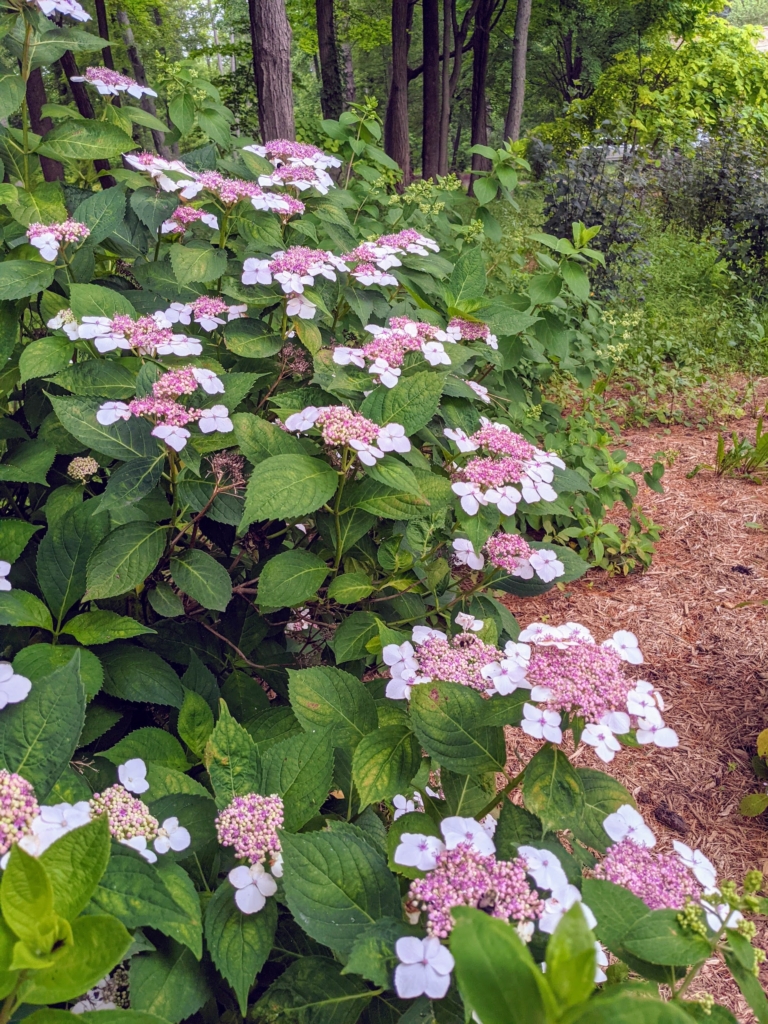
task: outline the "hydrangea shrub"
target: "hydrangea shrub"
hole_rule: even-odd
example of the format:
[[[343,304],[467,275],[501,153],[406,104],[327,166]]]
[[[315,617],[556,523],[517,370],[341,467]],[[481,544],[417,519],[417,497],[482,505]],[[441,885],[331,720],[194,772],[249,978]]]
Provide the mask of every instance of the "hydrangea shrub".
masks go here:
[[[598,310],[588,297],[593,250],[552,239],[528,294],[489,299],[480,236],[493,217],[445,181],[435,203],[391,197],[375,122],[350,115],[324,126],[339,142],[338,158],[305,144],[228,139],[210,119],[215,145],[170,160],[137,149],[121,126],[147,88],[106,69],[90,66],[81,78],[102,98],[101,120],[64,122],[41,140],[25,129],[2,128],[3,158],[16,163],[0,196],[7,215],[0,283],[2,442],[0,465],[0,912],[0,1024],[31,1013],[39,1024],[65,1024],[71,1013],[109,1011],[116,1024],[218,1019],[354,1021],[570,1021],[698,1019],[712,1008],[687,987],[712,954],[723,955],[759,1018],[766,1019],[750,916],[765,909],[755,872],[737,889],[696,849],[661,853],[624,787],[602,769],[622,746],[668,748],[678,744],[656,687],[640,678],[641,652],[631,632],[596,638],[579,623],[519,623],[506,604],[577,579],[588,565],[572,548],[545,542],[553,522],[605,497],[589,458],[533,430],[521,384],[543,363],[588,376],[601,366]],[[97,49],[103,41],[54,26],[45,15],[88,16],[75,0],[15,4],[6,38],[26,81],[40,47]],[[90,158],[126,154],[114,187],[94,192],[41,180],[38,155],[62,161],[72,179],[88,181]],[[487,181],[508,194],[514,157],[502,150]]]

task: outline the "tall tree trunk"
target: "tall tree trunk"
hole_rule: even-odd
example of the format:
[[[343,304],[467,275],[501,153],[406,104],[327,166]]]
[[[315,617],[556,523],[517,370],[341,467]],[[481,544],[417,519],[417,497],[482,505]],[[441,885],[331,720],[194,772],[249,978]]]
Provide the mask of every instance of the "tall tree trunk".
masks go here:
[[[341,44],[344,66],[344,101],[347,108],[356,102],[356,87],[352,54],[352,47],[350,42],[346,41]]]
[[[441,100],[438,150],[438,175],[445,176],[448,172],[448,140],[451,106],[450,75],[449,58],[451,43],[451,32],[453,16],[452,6],[455,6],[455,0],[443,0],[443,19],[441,85]]]
[[[97,18],[98,33],[101,38],[109,41],[110,38],[105,0],[95,0],[95,6]],[[114,71],[114,64],[112,52],[110,46],[106,46],[101,50],[105,66]]]
[[[513,49],[510,97],[505,124],[505,137],[514,141],[519,140],[524,103],[526,76],[526,63],[528,36],[532,5],[532,0],[518,0],[516,16]]]
[[[35,68],[30,74],[26,88],[26,97],[32,131],[40,136],[44,136],[54,127],[51,118],[42,116],[42,107],[47,102],[47,98],[41,68]],[[46,181],[64,180],[64,169],[61,163],[45,156],[40,157],[43,175]]]
[[[147,85],[145,70],[138,51],[133,33],[127,13],[122,9],[118,9],[116,13],[117,20],[121,27],[123,38],[132,67],[135,80],[141,85]],[[152,137],[157,153],[165,159],[172,159],[172,152],[165,143],[165,133],[151,128]],[[140,98],[140,107],[153,116],[157,116],[156,106],[153,99],[145,94]]]
[[[411,8],[409,0],[392,0],[392,75],[384,128],[384,147],[387,154],[398,163],[403,172],[402,185],[407,187],[411,180],[411,166],[408,109],[408,81],[409,15]]]
[[[284,0],[249,0],[249,15],[254,61],[254,72],[258,104],[258,113],[262,142],[278,138],[295,139],[291,67],[291,31],[286,12]]]
[[[422,175],[424,179],[434,178],[438,174],[440,133],[440,47],[439,0],[422,0],[423,50],[423,112]]]
[[[473,71],[471,101],[471,146],[488,144],[487,127],[487,110],[486,87],[489,51],[491,19],[495,4],[493,0],[480,0],[476,14],[473,53]],[[473,153],[472,160],[472,171],[491,169],[489,159]],[[474,173],[470,183],[470,190],[475,177]]]
[[[327,119],[338,120],[343,110],[342,87],[336,36],[334,13],[334,0],[315,0],[320,68],[321,72],[321,106],[323,117]]]
[[[71,51],[65,51],[59,62],[64,75],[68,82],[78,110],[82,117],[94,119],[95,115],[88,91],[83,82],[72,82],[72,76],[79,76],[79,69],[75,57]],[[92,162],[98,173],[111,170],[109,160],[99,159]],[[116,183],[114,178],[109,174],[100,174],[99,180],[102,188],[113,187]]]

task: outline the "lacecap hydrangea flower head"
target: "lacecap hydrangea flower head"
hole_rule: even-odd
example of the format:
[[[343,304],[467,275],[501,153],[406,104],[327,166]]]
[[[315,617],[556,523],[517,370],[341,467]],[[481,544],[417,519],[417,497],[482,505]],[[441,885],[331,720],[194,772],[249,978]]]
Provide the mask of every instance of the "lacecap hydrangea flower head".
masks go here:
[[[235,890],[235,902],[243,914],[253,914],[264,908],[267,898],[278,892],[275,877],[282,876],[282,858],[278,830],[283,825],[284,811],[282,799],[275,794],[268,796],[252,793],[242,796],[236,796],[230,804],[219,813],[215,821],[219,843],[225,847],[232,847],[236,857],[250,862],[232,869],[227,877]],[[268,860],[271,873],[264,866]]]

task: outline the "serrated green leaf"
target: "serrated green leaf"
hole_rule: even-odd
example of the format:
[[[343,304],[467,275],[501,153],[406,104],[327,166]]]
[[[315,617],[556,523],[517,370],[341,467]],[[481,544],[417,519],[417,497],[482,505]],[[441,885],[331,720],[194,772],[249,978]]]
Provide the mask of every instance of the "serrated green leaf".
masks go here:
[[[266,564],[259,578],[258,601],[261,606],[272,608],[294,607],[314,597],[330,571],[326,563],[316,555],[303,549],[294,549],[274,556]]]
[[[223,807],[230,803],[234,797],[257,791],[260,775],[260,764],[256,745],[249,734],[229,713],[226,705],[222,700],[220,717],[206,744],[204,758],[216,796],[218,806]]]
[[[408,790],[412,779],[418,770],[421,762],[421,749],[408,725],[389,725],[363,736],[355,749],[352,765],[353,781],[360,797],[361,809],[369,804],[378,803]]]
[[[424,427],[432,418],[437,410],[444,383],[444,375],[438,372],[420,371],[412,376],[401,379],[396,388],[390,389],[380,385],[363,401],[360,412],[382,426],[391,423],[400,423],[405,429],[405,433],[409,436]]]
[[[208,244],[202,243],[198,244],[192,243],[185,244],[175,243],[170,250],[170,260],[176,279],[181,286],[194,282],[210,282],[223,276],[226,271],[227,263],[226,251],[222,249],[214,249]]]
[[[37,152],[54,160],[92,160],[108,158],[136,149],[137,145],[130,136],[115,125],[102,121],[84,119],[65,121],[46,134],[44,143],[38,146]]]
[[[334,761],[333,750],[329,737],[325,732],[319,731],[297,735],[273,746],[263,755],[261,770],[261,790],[266,793],[276,793],[283,798],[285,808],[284,827],[290,831],[297,831],[318,812],[328,796],[332,783]]]
[[[277,923],[277,909],[275,900],[268,899],[264,908],[258,913],[247,915],[242,913],[234,902],[235,889],[226,880],[216,891],[208,903],[205,914],[205,933],[207,946],[213,961],[219,971],[234,989],[242,1017],[246,1015],[249,992],[272,949]]]
[[[166,527],[151,522],[128,522],[105,536],[93,552],[87,564],[87,597],[92,600],[119,596],[143,583],[156,566],[164,550]]]
[[[103,664],[105,673],[104,689],[108,694],[130,701],[145,701],[180,708],[183,702],[183,688],[174,670],[159,655],[140,647],[122,643],[115,643],[100,651],[100,658]]]
[[[47,337],[28,343],[23,349],[19,360],[20,380],[22,384],[31,379],[51,375],[66,367],[71,360],[74,349],[73,343],[66,339],[58,337]]]
[[[74,636],[77,641],[85,646],[103,644],[119,639],[125,639],[144,634],[156,633],[153,629],[143,625],[135,619],[106,610],[82,613],[69,620],[62,628],[60,632]]]
[[[412,688],[410,708],[413,728],[424,749],[442,765],[461,774],[475,774],[489,771],[502,772],[506,761],[503,727],[485,725],[486,701],[474,690],[453,682],[439,682]]]
[[[173,581],[180,590],[205,608],[224,612],[232,596],[232,584],[228,571],[209,554],[198,549],[190,548],[171,558],[170,569]]]
[[[7,260],[0,264],[0,301],[13,300],[33,295],[49,287],[54,279],[54,265],[36,260]]]
[[[159,945],[157,951],[132,958],[130,968],[131,1008],[156,1014],[172,1024],[176,1024],[195,1013],[207,1001],[211,994],[207,978],[190,949],[173,941]]]
[[[14,589],[10,591],[0,592],[0,625],[21,626],[27,626],[41,629],[52,632],[53,626],[49,610],[36,596],[25,591]]]
[[[59,623],[67,611],[84,596],[86,585],[86,571],[89,559],[109,530],[109,520],[106,514],[94,514],[96,503],[89,501],[67,512],[53,522],[39,546],[37,556],[37,569],[39,584],[53,614]]]
[[[57,416],[65,429],[86,447],[92,448],[103,455],[125,461],[135,458],[157,455],[158,442],[151,434],[151,424],[143,418],[132,417],[129,421],[120,420],[109,428],[98,423],[95,414],[102,403],[98,399],[76,396],[51,396],[51,401]]]
[[[578,826],[584,812],[584,791],[581,780],[563,752],[550,744],[545,744],[527,765],[523,786],[524,806],[540,819],[546,832]]]
[[[373,699],[360,680],[345,671],[324,666],[298,670],[289,670],[289,692],[291,704],[295,714],[305,731],[309,732],[315,729],[332,730],[333,746],[354,748],[364,736],[376,729],[379,723]]]
[[[294,518],[314,511],[330,500],[336,490],[338,482],[337,473],[325,463],[309,456],[285,454],[268,458],[258,464],[251,475],[246,492],[246,502],[240,529],[244,531],[252,522],[274,519]]]

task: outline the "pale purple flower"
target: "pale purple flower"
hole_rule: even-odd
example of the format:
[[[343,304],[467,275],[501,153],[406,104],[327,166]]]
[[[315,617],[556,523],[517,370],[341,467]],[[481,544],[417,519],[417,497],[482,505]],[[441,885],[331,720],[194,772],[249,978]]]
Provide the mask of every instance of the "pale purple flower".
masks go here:
[[[487,856],[495,853],[495,845],[492,838],[479,822],[472,818],[457,816],[450,816],[441,820],[440,827],[445,841],[446,849],[451,850],[462,844],[480,855]]]
[[[463,631],[479,632],[483,629],[484,621],[476,618],[471,614],[462,612],[457,614],[455,620],[456,624],[460,626]]]
[[[290,295],[286,307],[286,314],[291,317],[297,316],[302,319],[313,319],[318,307],[301,293]]]
[[[737,910],[732,910],[730,906],[726,903],[720,903],[718,904],[708,900],[701,900],[701,905],[704,910],[708,926],[714,933],[719,933],[723,927],[733,929],[737,927],[739,923],[744,920],[743,914]]]
[[[466,380],[467,384],[483,402],[490,405],[491,400],[488,394],[488,388],[472,380]]]
[[[505,516],[513,516],[521,499],[521,492],[515,487],[511,485],[506,485],[500,487],[490,488],[485,491],[485,495],[486,503],[490,503],[496,505],[500,513]]]
[[[421,645],[432,639],[446,640],[447,636],[444,632],[427,626],[414,626],[412,632],[412,642],[418,645]]]
[[[128,420],[131,416],[131,412],[128,406],[124,402],[118,401],[109,401],[101,405],[96,414],[96,418],[99,423],[106,426],[112,425],[121,419]]]
[[[644,660],[638,644],[638,637],[633,633],[626,630],[619,630],[613,634],[613,636],[603,642],[603,646],[609,647],[616,650],[622,660],[634,665],[642,664]]]
[[[475,552],[473,544],[469,539],[463,538],[455,538],[452,543],[455,561],[459,564],[464,564],[473,570],[478,571],[482,569],[485,561],[483,555]]]
[[[430,341],[422,344],[421,349],[425,359],[431,366],[446,365],[451,366],[451,360],[444,347],[440,342],[434,341]]]
[[[471,440],[464,430],[458,428],[445,428],[444,435],[455,442],[460,452],[465,453],[473,451],[477,449],[478,445]]]
[[[10,562],[0,559],[0,591],[9,591],[12,589],[12,585],[7,577],[11,570],[12,566]]]
[[[484,679],[488,681],[489,686],[486,692],[490,695],[497,693],[501,695],[507,695],[519,688],[530,689],[530,685],[525,678],[526,674],[525,670],[516,659],[504,658],[499,661],[495,661],[482,667],[481,672]]]
[[[402,999],[413,999],[425,996],[430,999],[440,999],[445,996],[450,985],[451,975],[455,962],[449,950],[435,937],[420,939],[409,935],[396,940],[395,950],[400,962],[395,971],[394,984],[398,997]]]
[[[663,720],[659,717],[657,721],[655,717],[651,719],[639,719],[636,737],[640,744],[652,744],[662,748],[673,748],[678,746],[679,738],[674,730],[666,726]]]
[[[693,849],[680,841],[673,841],[673,847],[682,862],[693,874],[706,891],[714,890],[717,884],[717,872],[711,861],[698,849]]]
[[[380,449],[385,452],[395,451],[399,453],[410,451],[411,447],[410,441],[405,434],[405,430],[403,426],[397,423],[390,423],[378,429],[377,444]]]
[[[626,838],[635,844],[647,848],[655,847],[656,841],[655,836],[636,809],[626,803],[606,817],[603,822],[603,827],[608,836],[617,843]]]
[[[545,549],[540,549],[533,552],[529,560],[531,566],[539,577],[545,582],[551,582],[558,577],[563,575],[565,572],[564,564],[558,559],[555,552]]]
[[[527,871],[533,878],[537,887],[541,889],[554,890],[559,890],[568,885],[567,878],[558,857],[550,850],[537,848],[527,845],[520,845],[517,850],[518,856],[524,859]]]
[[[214,431],[225,432],[231,432],[234,428],[232,421],[229,417],[229,413],[227,407],[223,405],[215,405],[210,408],[201,410],[198,422],[199,429],[204,433],[209,433]]]
[[[151,431],[152,435],[162,440],[170,447],[178,453],[185,447],[188,440],[191,435],[189,431],[183,427],[166,424],[159,424]]]
[[[393,820],[396,820],[405,814],[423,810],[423,802],[420,794],[416,791],[413,795],[413,799],[409,799],[405,796],[401,794],[395,795],[392,801],[394,809]]]
[[[272,284],[272,274],[270,269],[270,261],[265,259],[248,258],[244,261],[241,279],[242,283],[246,285],[252,285],[257,284],[267,286]]]
[[[212,370],[200,367],[192,367],[191,370],[196,380],[202,388],[208,394],[213,394],[224,393],[224,385],[222,380]]]
[[[351,448],[355,450],[360,461],[365,465],[370,466],[374,466],[378,460],[384,457],[384,451],[374,445],[355,438],[351,438],[348,443]]]
[[[556,712],[538,708],[531,704],[526,703],[523,708],[524,718],[520,726],[526,734],[536,739],[543,739],[555,744],[560,744],[562,740],[562,731],[560,727],[561,716]]]
[[[241,912],[247,915],[259,912],[266,904],[266,899],[277,892],[277,884],[271,874],[267,872],[261,862],[250,866],[241,865],[231,870],[228,875],[228,880],[235,889],[235,902]]]
[[[614,759],[615,753],[621,749],[621,744],[615,739],[612,731],[606,726],[593,723],[587,723],[582,733],[581,739],[586,743],[594,747],[596,755],[605,763],[609,763]]]
[[[381,384],[390,389],[394,388],[398,382],[401,372],[400,367],[391,366],[389,362],[382,357],[377,357],[371,364],[367,373],[378,377]]]
[[[144,793],[150,788],[150,784],[146,781],[147,767],[144,761],[139,758],[133,758],[118,766],[117,772],[120,783],[130,792],[138,794]]]
[[[462,481],[457,481],[451,484],[452,491],[460,498],[460,503],[462,508],[467,515],[476,515],[481,505],[485,506],[489,503],[487,498],[479,484]]]
[[[171,850],[175,852],[180,852],[189,847],[191,840],[190,832],[179,824],[178,818],[174,816],[164,820],[158,831],[158,835],[154,842],[154,848],[157,853],[164,854]]]
[[[106,67],[88,67],[85,71],[84,75],[72,76],[70,81],[79,82],[85,82],[95,87],[100,95],[118,96],[120,92],[125,92],[132,97],[140,99],[144,95],[156,97],[157,93],[149,87],[141,85],[133,79]]]
[[[394,862],[402,866],[414,868],[423,871],[430,871],[436,867],[438,855],[446,849],[445,845],[438,837],[419,834],[403,833],[399,838],[399,843],[395,850],[393,857]]]
[[[138,852],[144,860],[151,864],[157,862],[157,855],[147,846],[147,837],[143,835],[137,835],[130,838],[118,840],[121,844],[131,848]]]
[[[544,933],[553,934],[565,913],[576,903],[580,904],[589,929],[595,929],[597,922],[591,909],[582,902],[582,897],[577,887],[571,884],[567,884],[553,890],[551,896],[545,900],[544,910],[539,919],[539,929]]]
[[[312,428],[315,424],[322,409],[313,406],[309,406],[297,413],[292,414],[285,419],[285,428],[291,432],[304,432]]]
[[[345,346],[337,346],[333,351],[333,361],[338,365],[354,365],[362,369],[365,369],[365,359],[362,350]]]
[[[74,20],[83,22],[89,20],[91,16],[84,9],[77,0],[29,0],[29,2],[36,3],[40,10],[45,16],[50,17],[57,12],[72,17]]]
[[[181,357],[201,355],[202,349],[202,344],[196,340],[180,334],[175,334],[169,339],[164,341],[157,345],[156,349],[157,355],[169,355]]]

